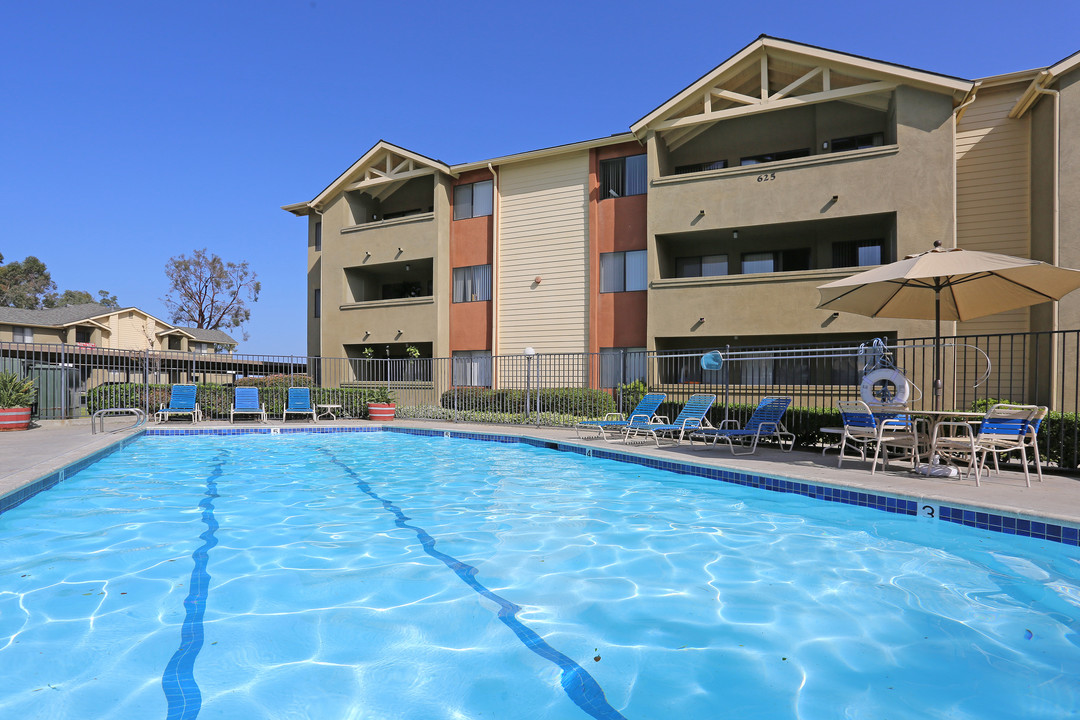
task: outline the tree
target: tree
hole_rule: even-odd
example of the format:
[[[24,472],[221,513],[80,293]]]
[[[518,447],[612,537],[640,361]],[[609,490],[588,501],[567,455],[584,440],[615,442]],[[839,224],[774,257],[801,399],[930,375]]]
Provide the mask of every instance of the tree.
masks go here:
[[[91,303],[95,303],[112,308],[118,308],[119,304],[116,296],[104,290],[99,290],[96,300],[89,292],[78,290],[66,290],[61,294],[51,293],[44,298],[43,305],[48,308],[52,308]]]
[[[21,262],[16,261],[2,266],[3,258],[0,254],[0,306],[27,309],[39,309],[42,305],[44,296],[54,291],[56,287],[44,263],[34,256],[29,256]]]
[[[194,251],[190,259],[183,254],[169,259],[164,270],[172,285],[163,302],[169,311],[171,322],[207,329],[241,328],[250,317],[247,301],[256,302],[261,288],[256,274],[250,271],[246,261],[241,263],[225,262],[215,254],[208,254],[205,248]],[[249,336],[244,331],[243,340]]]
[[[0,253],[0,307],[12,307],[24,309],[35,309],[50,308],[89,303],[96,303],[109,307],[120,307],[116,296],[99,289],[96,301],[89,292],[78,290],[66,290],[60,294],[56,293],[56,287],[44,263],[34,256],[29,256],[21,262],[13,262],[3,266],[3,255]]]

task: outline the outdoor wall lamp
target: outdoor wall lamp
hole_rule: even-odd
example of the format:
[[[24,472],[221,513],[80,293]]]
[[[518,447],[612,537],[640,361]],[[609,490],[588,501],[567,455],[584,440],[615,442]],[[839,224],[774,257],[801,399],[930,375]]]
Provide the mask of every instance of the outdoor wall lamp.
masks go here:
[[[534,283],[538,285],[542,283],[542,277],[537,275],[534,279]]]
[[[404,269],[406,272],[410,271],[410,266],[409,264],[405,264]]]
[[[838,201],[838,195],[833,195],[831,198],[831,202],[835,203],[836,202]]]
[[[732,232],[732,236],[734,240],[737,240],[738,238],[738,230],[733,230]]]
[[[703,324],[705,322],[705,318],[704,317],[700,317],[698,322],[699,324]]]
[[[831,314],[830,319],[833,320],[838,319],[840,314],[838,313],[840,312],[835,312]]]

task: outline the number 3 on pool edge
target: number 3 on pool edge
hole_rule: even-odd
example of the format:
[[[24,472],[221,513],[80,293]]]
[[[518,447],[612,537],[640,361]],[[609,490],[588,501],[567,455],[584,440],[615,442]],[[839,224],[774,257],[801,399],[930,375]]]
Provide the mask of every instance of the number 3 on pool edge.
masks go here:
[[[775,173],[766,173],[768,174],[757,175],[757,182],[763,182],[775,180]]]
[[[920,514],[924,517],[931,518],[935,518],[935,507],[931,505],[925,505],[921,507],[921,512]]]

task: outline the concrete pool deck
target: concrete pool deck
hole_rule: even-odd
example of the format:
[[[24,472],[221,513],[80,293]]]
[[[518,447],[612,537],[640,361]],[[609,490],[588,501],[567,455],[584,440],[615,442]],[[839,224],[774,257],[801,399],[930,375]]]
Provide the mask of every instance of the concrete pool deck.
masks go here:
[[[628,446],[593,440],[579,440],[573,430],[565,429],[423,421],[395,420],[393,426],[431,430],[521,436],[628,453],[665,460],[727,469],[868,492],[901,495],[917,500],[983,508],[1004,513],[1036,516],[1080,526],[1080,477],[1045,473],[1042,484],[1033,476],[1032,487],[1027,489],[1022,472],[1004,471],[999,475],[982,476],[980,488],[975,486],[974,479],[929,478],[911,473],[898,464],[871,476],[868,462],[848,461],[838,469],[836,452],[800,451],[785,454],[772,447],[761,447],[755,455],[735,456],[723,448],[700,450],[701,445],[656,448],[654,444]],[[44,421],[27,432],[0,432],[0,498],[140,431],[129,431],[92,435],[88,419],[67,421]],[[199,423],[195,428],[260,427],[282,427],[280,421],[267,424],[212,422]],[[318,427],[373,427],[387,424],[353,420],[319,421]],[[191,428],[190,422],[175,421],[159,425],[151,423],[147,428]],[[127,418],[111,419],[109,429],[123,426]],[[290,420],[289,428],[312,425]]]

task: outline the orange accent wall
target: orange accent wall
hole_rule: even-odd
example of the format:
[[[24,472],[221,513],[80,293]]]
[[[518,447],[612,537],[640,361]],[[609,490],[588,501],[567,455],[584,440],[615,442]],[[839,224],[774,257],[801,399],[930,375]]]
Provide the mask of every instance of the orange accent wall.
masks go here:
[[[451,194],[451,216],[449,242],[451,274],[447,281],[452,289],[452,268],[491,264],[493,260],[493,215],[459,220],[453,220],[453,197]],[[449,317],[449,343],[451,352],[469,350],[492,350],[492,302],[452,303],[452,290]],[[492,173],[484,169],[464,173],[453,182],[454,186],[492,179]]]
[[[450,258],[451,267],[465,267],[492,263],[492,231],[493,215],[473,218],[451,221]]]
[[[589,199],[590,239],[590,352],[598,352],[601,347],[646,347],[647,292],[599,293],[599,253],[647,249],[647,195],[599,199],[599,161],[644,153],[645,149],[637,143],[631,142],[618,145],[594,149],[590,157]]]
[[[478,350],[491,350],[492,305],[490,301],[463,303],[451,303],[450,310],[451,342],[451,351]]]

